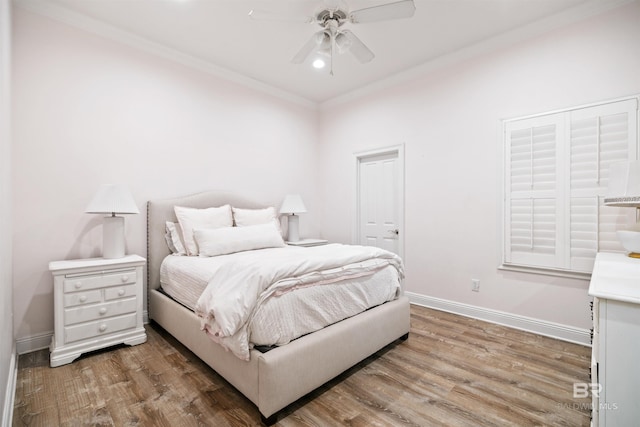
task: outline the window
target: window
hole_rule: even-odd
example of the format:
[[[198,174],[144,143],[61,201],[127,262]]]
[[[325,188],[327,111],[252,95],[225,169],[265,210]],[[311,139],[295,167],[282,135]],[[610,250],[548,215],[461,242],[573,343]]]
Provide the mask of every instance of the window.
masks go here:
[[[591,273],[596,253],[600,251],[623,251],[616,237],[616,230],[623,227],[632,218],[633,210],[603,206],[603,199],[607,191],[609,165],[615,162],[638,158],[638,99],[634,98],[505,121],[503,125],[505,156],[504,195],[503,266],[542,269],[582,273]]]

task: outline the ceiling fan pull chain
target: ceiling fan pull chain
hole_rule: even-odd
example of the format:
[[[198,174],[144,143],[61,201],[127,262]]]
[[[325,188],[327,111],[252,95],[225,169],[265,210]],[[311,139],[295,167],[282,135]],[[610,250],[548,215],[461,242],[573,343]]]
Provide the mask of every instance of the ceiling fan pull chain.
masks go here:
[[[333,57],[334,43],[333,40],[330,46],[330,75],[332,76],[334,75],[333,70]]]

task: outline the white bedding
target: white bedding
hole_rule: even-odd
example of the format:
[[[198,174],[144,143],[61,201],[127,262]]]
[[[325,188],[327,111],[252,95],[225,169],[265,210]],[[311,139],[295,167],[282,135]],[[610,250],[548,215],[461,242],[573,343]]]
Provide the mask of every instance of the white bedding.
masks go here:
[[[168,256],[161,266],[161,283],[164,291],[178,301],[200,313],[207,320],[203,324],[213,339],[232,351],[240,358],[248,359],[250,345],[282,345],[298,337],[395,298],[399,295],[403,271],[400,259],[393,254],[376,248],[341,245],[327,245],[314,248],[287,247],[257,250],[208,258]],[[199,304],[198,299],[204,294]]]

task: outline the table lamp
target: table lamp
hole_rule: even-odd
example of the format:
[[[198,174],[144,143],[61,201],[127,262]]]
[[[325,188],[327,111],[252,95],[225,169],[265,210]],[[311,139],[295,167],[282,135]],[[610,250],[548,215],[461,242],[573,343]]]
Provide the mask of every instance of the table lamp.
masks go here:
[[[288,215],[288,229],[287,240],[293,242],[299,241],[299,216],[295,214],[306,213],[306,209],[300,195],[286,195],[279,212]]]
[[[640,258],[640,224],[638,224],[638,215],[640,212],[640,161],[629,161],[612,163],[609,170],[609,184],[606,196],[603,203],[607,206],[624,207],[629,207],[636,208],[636,224],[630,230],[618,230],[617,233],[619,239],[623,246],[628,252],[628,257]]]
[[[115,214],[138,214],[139,211],[126,185],[122,184],[106,184],[101,186],[91,201],[86,208],[85,212],[95,214],[111,214],[104,218],[103,229],[103,258],[120,258],[125,256],[124,217]]]

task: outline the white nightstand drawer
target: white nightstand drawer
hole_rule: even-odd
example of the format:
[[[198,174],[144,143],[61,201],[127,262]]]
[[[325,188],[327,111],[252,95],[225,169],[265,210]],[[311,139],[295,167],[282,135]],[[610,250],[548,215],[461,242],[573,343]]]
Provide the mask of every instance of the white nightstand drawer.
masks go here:
[[[112,300],[136,295],[137,290],[135,285],[125,285],[127,286],[122,286],[107,288],[105,290],[105,300]]]
[[[90,291],[64,294],[64,306],[67,307],[93,303],[100,302],[102,301],[102,292],[99,290],[92,290]]]
[[[65,313],[64,322],[65,326],[74,324],[113,316],[123,314],[136,312],[137,304],[136,298],[128,298],[130,299],[121,300],[88,306],[80,306],[78,307],[65,309]]]
[[[137,280],[135,268],[114,273],[87,275],[67,276],[64,281],[64,292],[74,292],[82,290],[94,289],[109,286],[113,286],[136,283]]]
[[[72,342],[88,338],[98,338],[102,335],[106,335],[111,333],[128,329],[132,329],[136,327],[136,313],[132,313],[124,316],[106,319],[78,325],[66,327],[64,329],[66,343]]]

